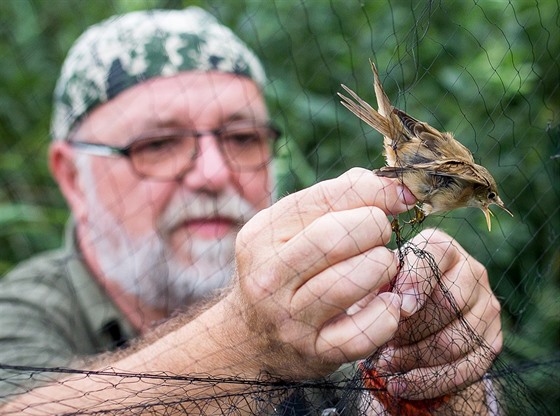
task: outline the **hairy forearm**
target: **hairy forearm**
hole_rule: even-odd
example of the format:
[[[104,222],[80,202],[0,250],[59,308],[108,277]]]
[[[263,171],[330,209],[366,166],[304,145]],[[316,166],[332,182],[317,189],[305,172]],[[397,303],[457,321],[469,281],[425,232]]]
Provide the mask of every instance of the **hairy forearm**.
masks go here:
[[[244,409],[249,413],[253,413],[251,395],[258,394],[253,385],[242,381],[258,378],[260,371],[258,359],[250,360],[256,354],[248,354],[251,344],[250,334],[244,329],[243,318],[237,313],[231,297],[225,297],[194,318],[183,316],[173,319],[125,352],[104,355],[101,360],[81,371],[44,386],[36,388],[5,405],[1,410],[3,414],[49,415],[65,413],[100,412],[111,412],[156,413],[164,411],[168,414],[175,412],[194,414],[208,414],[234,407],[238,411]]]

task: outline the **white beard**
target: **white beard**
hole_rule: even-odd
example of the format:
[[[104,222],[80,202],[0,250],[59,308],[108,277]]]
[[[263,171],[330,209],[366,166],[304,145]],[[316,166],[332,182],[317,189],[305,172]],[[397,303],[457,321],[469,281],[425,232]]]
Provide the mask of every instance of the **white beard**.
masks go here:
[[[234,193],[222,194],[215,196],[183,192],[174,196],[156,224],[155,229],[140,237],[132,237],[116,219],[113,214],[101,206],[93,192],[88,195],[89,241],[94,245],[98,263],[104,276],[119,285],[124,292],[138,297],[143,303],[170,313],[178,309],[184,309],[194,302],[211,295],[213,291],[224,287],[229,283],[234,271],[234,261],[236,230],[219,239],[209,240],[190,236],[179,249],[178,253],[173,251],[168,244],[170,232],[178,225],[189,219],[206,217],[218,215],[235,219],[241,226],[257,212],[245,199]],[[82,165],[82,179],[95,189],[93,178],[87,174],[88,169]]]
[[[233,273],[235,235],[228,235],[220,240],[211,241],[192,237],[181,250],[189,252],[189,264],[179,261],[156,233],[139,238],[129,237],[110,214],[104,213],[102,222],[97,220],[91,231],[97,236],[95,245],[98,263],[104,276],[117,283],[124,292],[136,296],[144,303],[158,309],[170,312],[186,307],[196,301],[210,295],[213,290],[221,288],[227,285]]]

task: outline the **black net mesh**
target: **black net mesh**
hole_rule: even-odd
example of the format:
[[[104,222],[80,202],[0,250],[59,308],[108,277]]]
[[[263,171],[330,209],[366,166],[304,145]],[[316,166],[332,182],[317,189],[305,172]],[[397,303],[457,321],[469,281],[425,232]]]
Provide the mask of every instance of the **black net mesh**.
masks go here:
[[[479,209],[467,208],[427,216],[423,222],[410,223],[415,211],[393,216],[394,231],[388,246],[397,253],[400,274],[434,296],[419,298],[422,307],[411,316],[401,315],[396,335],[363,360],[353,360],[327,376],[299,378],[263,372],[257,377],[234,374],[217,365],[217,371],[181,370],[181,353],[195,363],[216,360],[240,350],[225,340],[208,339],[215,321],[199,327],[200,344],[222,342],[223,353],[208,357],[201,351],[181,351],[171,335],[192,317],[204,315],[205,305],[158,325],[146,335],[149,346],[167,338],[166,348],[150,356],[166,355],[176,367],[149,369],[149,360],[125,370],[113,365],[115,354],[126,362],[139,347],[132,330],[118,325],[104,308],[95,313],[103,323],[98,340],[85,340],[90,336],[83,323],[96,324],[77,313],[65,321],[73,305],[46,292],[36,294],[49,307],[47,316],[14,301],[13,287],[0,286],[0,315],[19,318],[1,321],[0,401],[30,395],[26,406],[0,408],[1,414],[186,414],[367,415],[492,414],[530,415],[557,414],[559,406],[560,232],[560,129],[559,122],[560,87],[560,4],[556,1],[291,1],[100,1],[96,2],[11,0],[0,2],[0,53],[2,57],[0,95],[0,269],[3,275],[38,253],[61,246],[69,211],[47,168],[52,91],[62,62],[72,42],[90,25],[112,15],[140,9],[171,8],[199,5],[215,15],[245,41],[263,61],[269,78],[265,91],[271,117],[284,133],[276,146],[274,193],[280,198],[356,167],[375,169],[384,165],[382,137],[340,105],[337,94],[345,83],[376,108],[369,59],[376,62],[385,91],[395,106],[442,131],[451,131],[495,177],[501,197],[514,218],[496,209],[491,233]],[[480,335],[493,325],[485,320],[491,305],[475,310],[464,309],[471,295],[440,266],[459,244],[483,266],[501,307],[503,351],[495,358],[491,339]],[[88,304],[88,299],[80,299],[81,288],[42,272],[45,266],[74,271],[76,259],[60,256],[27,267],[28,279],[17,291],[39,291],[49,285]],[[457,241],[440,241],[441,253],[434,255],[426,247],[434,237],[433,228],[440,228]],[[387,290],[402,294],[408,291],[400,279],[392,279]],[[59,397],[35,387],[44,385],[68,387]],[[355,279],[341,273],[332,290],[356,283]],[[271,345],[270,356],[282,356],[285,346]],[[165,256],[154,267],[153,274],[167,270]],[[465,374],[480,374],[477,383],[464,382]],[[269,357],[245,356],[247,362],[266,362]],[[447,328],[441,336],[425,336],[435,328]],[[257,269],[268,259],[254,258],[250,266]],[[47,333],[38,346],[32,336],[35,332]],[[291,373],[293,362],[281,362],[276,365]],[[405,382],[408,397],[394,393]],[[132,190],[119,195],[123,202],[135,195]],[[260,317],[247,316],[254,325],[261,325]],[[461,355],[458,366],[444,364]],[[435,365],[430,368],[416,368],[427,361]],[[133,258],[137,246],[126,247]],[[328,293],[314,300],[328,302]],[[323,229],[326,241],[332,230]],[[124,108],[115,118],[127,116]],[[358,335],[348,343],[363,341]]]

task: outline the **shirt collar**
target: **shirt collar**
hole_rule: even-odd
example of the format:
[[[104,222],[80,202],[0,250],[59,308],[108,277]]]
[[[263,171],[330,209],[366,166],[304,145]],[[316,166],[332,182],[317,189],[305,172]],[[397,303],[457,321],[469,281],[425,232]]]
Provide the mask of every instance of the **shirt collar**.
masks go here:
[[[75,290],[78,301],[82,306],[82,310],[91,330],[100,337],[100,342],[108,349],[113,349],[138,335],[124,315],[113,302],[94,276],[87,265],[78,245],[75,220],[71,219],[66,226],[65,235],[65,250],[67,257],[68,274]]]

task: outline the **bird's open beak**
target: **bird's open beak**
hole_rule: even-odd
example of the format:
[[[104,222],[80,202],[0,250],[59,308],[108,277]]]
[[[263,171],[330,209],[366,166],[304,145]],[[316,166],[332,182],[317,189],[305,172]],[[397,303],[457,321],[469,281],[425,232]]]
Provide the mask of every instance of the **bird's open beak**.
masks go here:
[[[490,211],[488,206],[487,205],[480,207],[483,212],[485,216],[489,232],[490,230],[491,232],[491,216],[493,216],[492,212]],[[505,206],[502,200],[498,197],[497,196],[495,204],[505,211],[511,216],[513,217],[513,215]]]
[[[513,215],[505,206],[502,200],[498,197],[496,199],[496,205],[497,205],[502,209],[508,213],[509,215],[513,217]]]
[[[481,209],[483,212],[485,216],[489,232],[490,230],[491,232],[491,215],[493,215],[489,209],[488,206],[485,205],[481,207]]]

